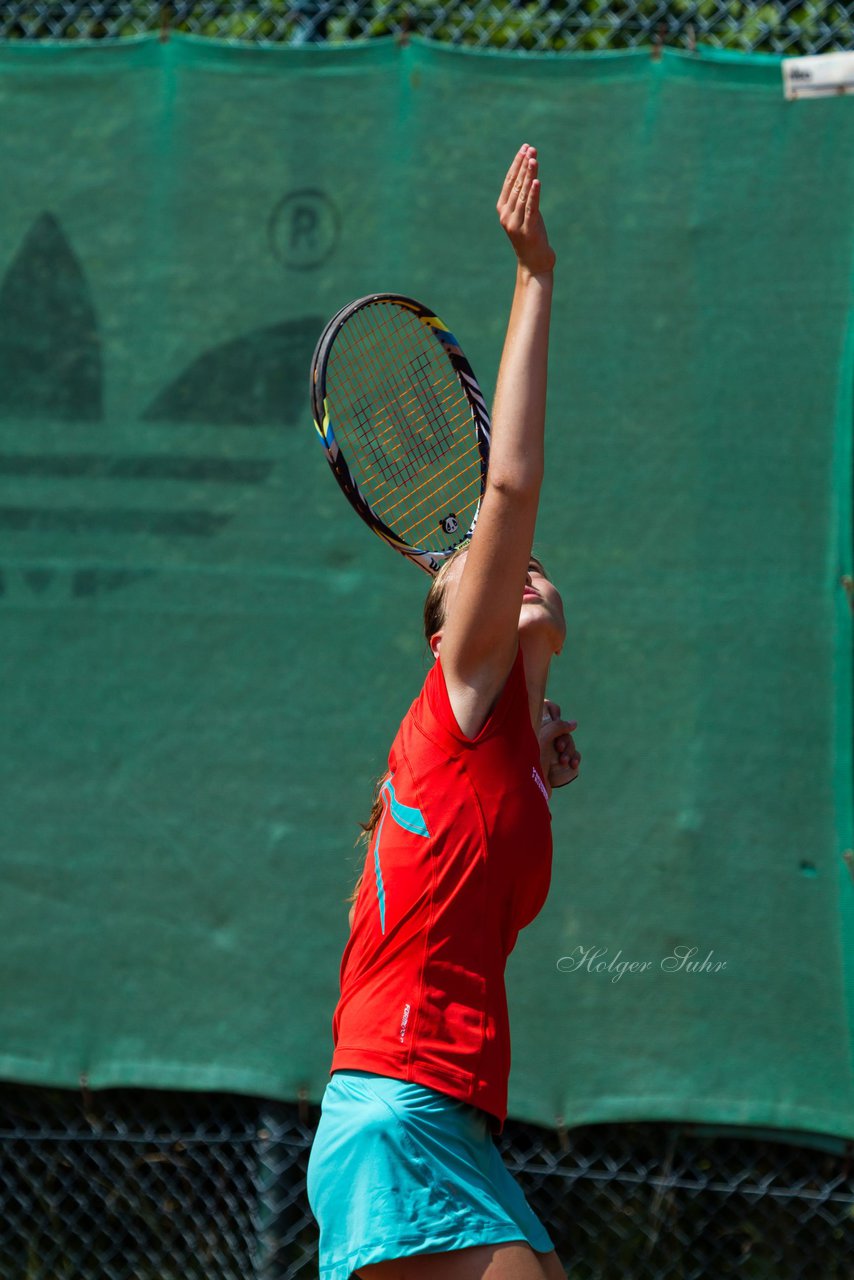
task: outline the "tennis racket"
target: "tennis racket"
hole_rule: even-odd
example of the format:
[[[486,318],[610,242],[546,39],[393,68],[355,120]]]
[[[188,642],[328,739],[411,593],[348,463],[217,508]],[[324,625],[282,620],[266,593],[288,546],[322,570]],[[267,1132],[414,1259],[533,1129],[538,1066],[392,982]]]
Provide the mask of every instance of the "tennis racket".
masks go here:
[[[349,303],[331,319],[320,336],[311,365],[312,414],[328,463],[348,500],[368,526],[395,549],[431,574],[474,530],[485,485],[489,455],[490,425],[487,407],[472,370],[453,334],[426,306],[412,299],[398,294],[373,294]]]

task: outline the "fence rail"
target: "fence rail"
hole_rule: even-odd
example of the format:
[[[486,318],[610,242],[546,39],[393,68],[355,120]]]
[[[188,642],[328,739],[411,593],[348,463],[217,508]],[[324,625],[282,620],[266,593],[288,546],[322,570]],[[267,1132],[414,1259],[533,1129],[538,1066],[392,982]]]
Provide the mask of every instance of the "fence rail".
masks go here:
[[[697,43],[725,49],[794,55],[854,48],[854,3],[825,4],[817,0],[773,0],[765,3],[748,0],[572,0],[179,0],[162,4],[133,0],[6,0],[0,7],[0,39],[100,39],[174,30],[239,42],[296,44],[323,41],[335,43],[410,33],[475,47],[548,51],[594,51],[662,43],[692,49]]]
[[[7,1085],[0,1089],[0,1277],[4,1280],[303,1280],[317,1274],[317,1232],[305,1195],[306,1166],[320,1109],[230,1095],[114,1090],[89,1094]],[[854,1144],[836,1154],[789,1143],[696,1133],[690,1126],[658,1123],[588,1126],[561,1134],[508,1120],[499,1143],[503,1157],[551,1234],[571,1280],[850,1280],[854,1264]]]

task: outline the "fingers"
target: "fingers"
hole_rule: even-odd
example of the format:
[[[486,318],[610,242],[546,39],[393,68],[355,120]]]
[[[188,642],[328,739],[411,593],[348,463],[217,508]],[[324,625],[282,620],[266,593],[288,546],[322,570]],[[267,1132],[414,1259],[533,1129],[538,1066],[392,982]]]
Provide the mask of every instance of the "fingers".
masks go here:
[[[574,742],[573,732],[577,727],[577,721],[569,722],[562,721],[549,723],[540,730],[540,739],[541,747],[548,744],[554,752],[555,759],[563,767],[577,768],[581,760],[581,755]]]
[[[567,785],[576,780],[578,776],[578,768],[574,769],[562,769],[553,771],[548,779],[553,790]]]
[[[561,766],[577,769],[582,757],[575,747],[574,741],[570,738],[566,745],[561,745],[557,742],[554,744],[555,748],[556,757]]]
[[[548,777],[549,785],[554,788],[564,786],[573,781],[578,776],[581,760],[581,753],[577,750],[572,733],[577,727],[577,721],[567,721],[560,719],[557,705],[546,699],[544,703],[543,721],[538,733],[543,768]],[[556,718],[550,718],[551,707],[558,711]]]
[[[579,771],[577,765],[576,767],[553,764],[549,770],[548,779],[550,786],[554,789],[567,785],[576,779]]]
[[[532,183],[537,175],[537,165],[536,148],[525,143],[517,153],[509,169],[502,188],[497,207],[502,216],[516,215],[516,220],[520,227],[524,221]]]
[[[524,214],[524,225],[526,229],[532,223],[539,213],[540,182],[538,178],[532,177],[528,191]]]
[[[572,756],[576,755],[575,742],[572,738],[572,733],[577,727],[576,721],[543,721],[538,734],[538,738],[540,746],[540,754],[548,753],[548,758],[560,760],[561,764],[567,764],[571,762]]]
[[[557,719],[555,720],[544,720],[538,733],[539,741],[551,743],[556,741],[561,736],[569,735],[574,727],[576,727],[575,722],[569,722]]]
[[[511,211],[524,223],[531,186],[537,172],[537,161],[534,149],[529,147],[526,156],[511,190],[509,204]]]
[[[517,182],[518,176],[529,149],[527,144],[523,144],[515,156],[506,176],[499,199],[499,209],[509,201]]]

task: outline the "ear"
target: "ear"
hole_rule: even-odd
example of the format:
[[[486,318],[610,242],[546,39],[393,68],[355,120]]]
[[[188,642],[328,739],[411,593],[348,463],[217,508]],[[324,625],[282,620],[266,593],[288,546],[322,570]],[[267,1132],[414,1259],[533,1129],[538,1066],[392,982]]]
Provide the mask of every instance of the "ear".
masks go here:
[[[429,644],[434,660],[439,657],[442,637],[442,633],[440,630],[430,637]]]

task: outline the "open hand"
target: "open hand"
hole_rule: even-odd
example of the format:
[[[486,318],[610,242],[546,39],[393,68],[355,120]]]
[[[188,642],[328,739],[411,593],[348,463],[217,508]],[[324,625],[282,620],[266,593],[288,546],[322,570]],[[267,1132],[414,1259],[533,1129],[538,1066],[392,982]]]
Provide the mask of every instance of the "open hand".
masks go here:
[[[497,205],[499,219],[515,250],[520,266],[533,275],[551,273],[555,264],[555,254],[550,245],[544,222],[539,210],[540,186],[536,148],[525,143],[517,153],[506,176]]]

